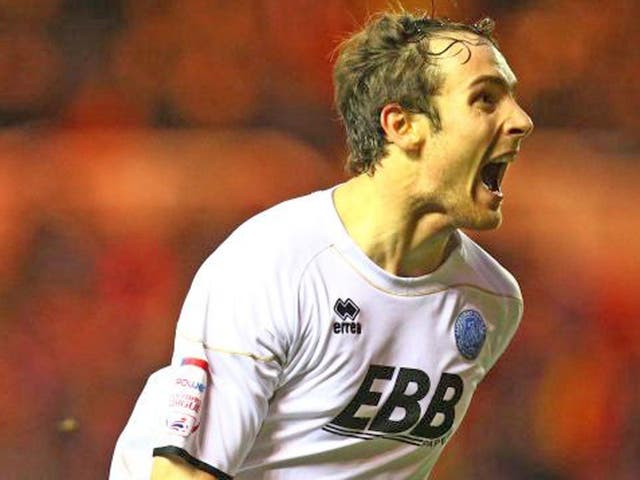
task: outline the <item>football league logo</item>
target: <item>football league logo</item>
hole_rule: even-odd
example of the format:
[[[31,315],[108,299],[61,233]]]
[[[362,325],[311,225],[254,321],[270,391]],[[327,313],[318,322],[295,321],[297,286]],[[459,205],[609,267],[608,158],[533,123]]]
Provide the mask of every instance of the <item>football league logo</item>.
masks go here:
[[[486,337],[486,325],[480,313],[475,310],[465,310],[458,315],[455,322],[455,338],[457,347],[463,357],[469,360],[475,360],[478,356],[484,344]]]
[[[195,417],[188,415],[183,415],[181,416],[172,418],[168,417],[166,420],[166,425],[170,431],[179,435],[185,437],[196,431],[199,426]]]

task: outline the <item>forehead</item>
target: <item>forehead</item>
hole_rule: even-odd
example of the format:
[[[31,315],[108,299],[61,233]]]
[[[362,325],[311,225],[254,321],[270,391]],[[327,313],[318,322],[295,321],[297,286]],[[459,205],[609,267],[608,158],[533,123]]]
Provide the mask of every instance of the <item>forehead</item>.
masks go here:
[[[465,32],[451,32],[432,39],[430,43],[429,50],[437,55],[436,65],[443,78],[442,93],[453,90],[465,89],[477,79],[481,77],[500,77],[511,89],[515,86],[516,78],[502,53],[487,40],[474,34]]]

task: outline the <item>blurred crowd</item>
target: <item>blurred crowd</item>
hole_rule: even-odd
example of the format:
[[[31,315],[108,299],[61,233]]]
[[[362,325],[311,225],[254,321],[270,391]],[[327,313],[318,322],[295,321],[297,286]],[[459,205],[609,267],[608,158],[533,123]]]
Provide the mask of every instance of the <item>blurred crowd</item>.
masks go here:
[[[0,329],[3,333],[0,354],[0,477],[15,479],[105,478],[112,449],[147,375],[168,361],[176,318],[194,272],[207,255],[244,219],[276,202],[342,181],[345,152],[340,124],[332,107],[331,58],[340,40],[389,2],[375,0],[0,0]],[[640,478],[640,330],[637,320],[640,273],[640,220],[633,206],[640,200],[639,123],[638,1],[453,0],[435,1],[436,13],[468,21],[487,15],[497,19],[497,37],[518,78],[521,101],[538,126],[506,181],[505,225],[499,231],[478,235],[476,239],[516,274],[525,295],[525,316],[512,346],[480,388],[466,419],[434,474],[436,480],[628,480]],[[403,1],[405,8],[433,9],[430,1]]]

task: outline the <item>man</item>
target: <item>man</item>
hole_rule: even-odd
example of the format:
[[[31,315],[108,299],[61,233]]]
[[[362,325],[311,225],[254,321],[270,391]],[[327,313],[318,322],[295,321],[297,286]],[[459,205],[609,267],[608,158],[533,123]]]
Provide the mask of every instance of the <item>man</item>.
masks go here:
[[[489,19],[471,26],[404,13],[380,15],[342,45],[335,67],[336,102],[346,127],[354,178],[332,189],[285,202],[254,217],[237,229],[212,255],[197,273],[178,322],[172,365],[151,377],[116,448],[111,478],[195,479],[426,478],[465,413],[476,387],[507,346],[522,316],[522,298],[514,277],[458,229],[491,229],[501,225],[502,179],[533,124],[514,98],[515,77],[490,35],[493,25]],[[167,420],[167,391],[182,359],[195,357],[208,361],[208,382],[201,401],[199,425],[177,435]]]

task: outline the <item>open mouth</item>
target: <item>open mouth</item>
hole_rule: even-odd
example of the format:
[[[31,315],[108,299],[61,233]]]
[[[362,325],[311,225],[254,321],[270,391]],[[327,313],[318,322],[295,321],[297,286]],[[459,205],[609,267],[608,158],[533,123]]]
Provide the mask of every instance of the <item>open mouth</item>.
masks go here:
[[[507,166],[507,162],[491,162],[482,167],[481,172],[481,181],[488,190],[494,193],[501,193],[501,185]]]

